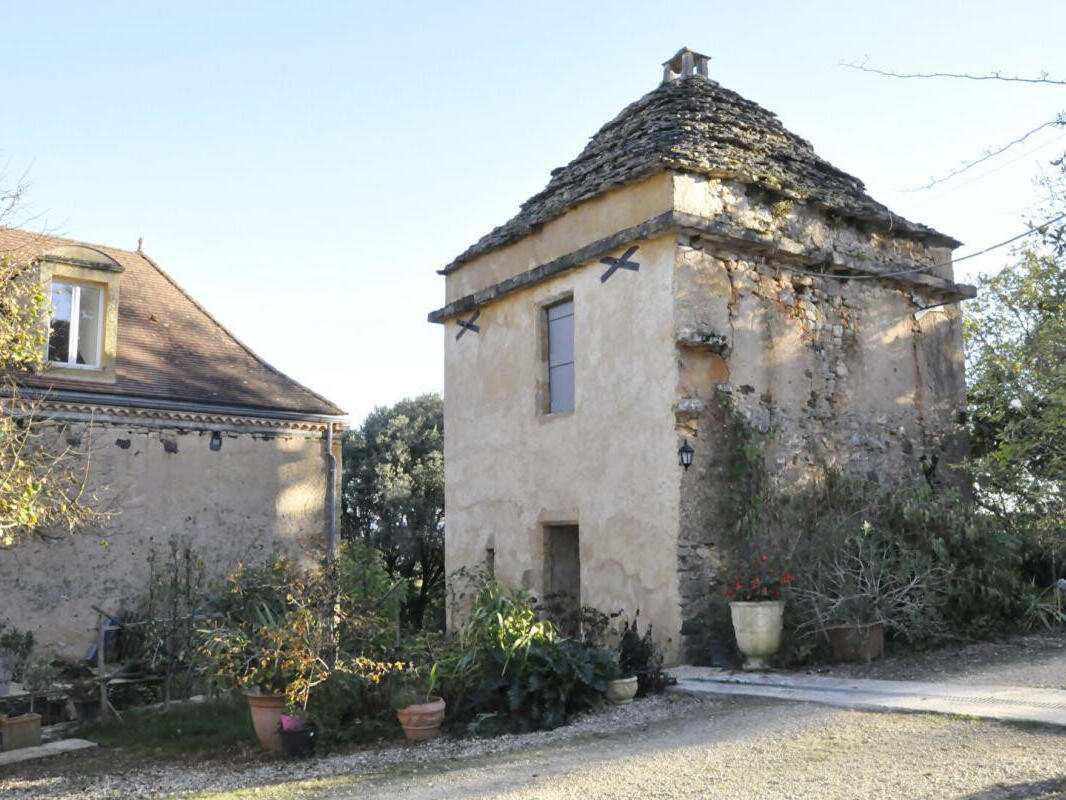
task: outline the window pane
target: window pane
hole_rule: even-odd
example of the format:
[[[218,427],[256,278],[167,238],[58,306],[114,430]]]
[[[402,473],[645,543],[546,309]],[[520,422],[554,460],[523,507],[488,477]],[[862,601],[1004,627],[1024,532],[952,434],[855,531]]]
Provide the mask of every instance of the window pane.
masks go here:
[[[98,366],[100,362],[101,312],[102,289],[96,287],[80,286],[80,292],[78,338],[77,344],[77,363],[92,366]]]
[[[550,413],[574,411],[575,403],[574,363],[571,363],[549,368]]]
[[[549,367],[570,363],[574,362],[574,317],[571,315],[553,320],[549,319],[549,328],[548,332],[549,342]]]
[[[69,350],[71,312],[73,291],[70,285],[59,283],[53,283],[51,292],[52,312],[48,350],[48,361],[67,362]]]
[[[574,313],[574,302],[571,300],[551,306],[547,309],[548,319],[553,320],[567,316],[572,316]]]

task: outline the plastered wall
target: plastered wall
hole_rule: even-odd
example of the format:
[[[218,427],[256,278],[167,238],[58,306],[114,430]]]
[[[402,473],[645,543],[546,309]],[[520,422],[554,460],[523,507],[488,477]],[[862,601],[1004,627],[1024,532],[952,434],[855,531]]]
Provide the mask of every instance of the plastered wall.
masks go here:
[[[171,536],[187,537],[204,561],[209,575],[218,580],[241,561],[255,561],[281,549],[304,555],[323,545],[327,520],[326,504],[327,465],[322,434],[225,434],[219,452],[209,450],[209,432],[184,432],[109,425],[72,423],[60,435],[90,452],[91,483],[99,497],[99,507],[114,513],[103,528],[58,535],[54,541],[33,541],[9,551],[0,551],[0,619],[35,633],[42,651],[77,658],[83,656],[95,637],[97,618],[93,603],[113,614],[135,607],[146,589],[148,555],[153,547],[165,555]]]
[[[448,571],[484,564],[486,548],[493,548],[496,578],[541,593],[544,579],[544,526],[552,524],[579,525],[582,601],[606,611],[623,609],[653,626],[672,657],[680,624],[676,574],[679,489],[673,410],[677,384],[672,298],[676,236],[638,242],[639,273],[621,269],[602,284],[603,264],[586,265],[485,307],[479,320],[481,331],[456,340],[454,323],[444,325],[446,357],[445,386],[446,561]],[[569,414],[544,415],[538,407],[544,368],[538,323],[543,305],[572,294],[574,300],[576,409]]]

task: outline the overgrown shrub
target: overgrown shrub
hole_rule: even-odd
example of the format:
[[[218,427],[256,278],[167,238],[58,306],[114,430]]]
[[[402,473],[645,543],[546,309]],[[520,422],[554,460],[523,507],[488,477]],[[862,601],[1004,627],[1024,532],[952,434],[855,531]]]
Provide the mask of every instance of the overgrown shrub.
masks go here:
[[[228,588],[216,602],[219,618],[202,631],[202,650],[212,664],[215,681],[225,687],[258,687],[261,692],[284,693],[290,706],[304,708],[327,717],[322,726],[342,733],[347,717],[363,717],[380,709],[380,698],[368,700],[383,674],[396,670],[389,653],[390,619],[377,593],[389,582],[375,567],[375,552],[357,545],[343,549],[339,557],[302,569],[281,556],[264,565],[242,565],[229,579]],[[338,692],[338,687],[360,687],[345,700]],[[333,696],[333,703],[320,702],[317,695]]]
[[[404,663],[376,661],[368,658],[343,656],[338,660],[330,674],[311,694],[307,711],[318,727],[319,735],[324,741],[347,742],[364,742],[398,734],[400,729],[389,701],[398,676],[404,669]]]
[[[812,592],[849,598],[828,617],[846,618],[880,614],[895,620],[893,636],[915,643],[930,643],[949,637],[987,637],[1022,624],[1028,608],[1036,608],[1030,619],[1048,619],[1046,598],[1040,599],[1043,590],[1029,585],[1033,569],[1039,569],[1038,587],[1054,584],[1055,566],[1061,559],[994,515],[984,512],[952,486],[928,483],[917,468],[912,476],[894,476],[882,482],[851,477],[825,466],[804,486],[784,489],[774,483],[764,460],[770,433],[757,430],[729,404],[723,408],[726,444],[732,452],[729,475],[733,489],[723,495],[720,511],[725,523],[721,543],[725,562],[739,563],[759,552],[773,552],[789,561],[807,603],[786,606],[786,629],[799,627],[807,636],[786,636],[793,657],[807,658],[820,643],[817,631],[827,620],[826,610],[811,603]],[[867,587],[860,591],[848,581],[864,581]],[[832,569],[838,578],[826,579]]]
[[[920,480],[889,488],[872,481],[847,477],[839,471],[827,469],[806,489],[790,494],[763,495],[746,520],[791,558],[800,594],[826,593],[826,582],[837,584],[831,592],[850,598],[839,611],[840,620],[878,613],[893,623],[894,634],[913,643],[931,643],[951,636],[978,637],[998,633],[1019,620],[1027,596],[1021,561],[1022,543],[1017,536],[999,527],[992,517],[980,513],[957,492],[944,487],[936,491]],[[798,622],[811,630],[821,627],[814,619],[825,612],[811,604]],[[842,569],[850,551],[851,569]],[[827,577],[835,569],[836,579]]]

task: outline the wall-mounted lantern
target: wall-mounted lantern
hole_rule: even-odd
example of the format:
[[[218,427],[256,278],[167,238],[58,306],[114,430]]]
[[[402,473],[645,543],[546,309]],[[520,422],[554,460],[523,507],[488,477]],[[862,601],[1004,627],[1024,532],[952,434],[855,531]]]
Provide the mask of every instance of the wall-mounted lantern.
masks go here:
[[[219,451],[222,446],[222,436],[220,431],[213,431],[211,435],[209,447],[211,451]]]
[[[694,449],[689,444],[686,438],[678,451],[679,459],[679,463],[686,470],[691,466],[694,453]]]

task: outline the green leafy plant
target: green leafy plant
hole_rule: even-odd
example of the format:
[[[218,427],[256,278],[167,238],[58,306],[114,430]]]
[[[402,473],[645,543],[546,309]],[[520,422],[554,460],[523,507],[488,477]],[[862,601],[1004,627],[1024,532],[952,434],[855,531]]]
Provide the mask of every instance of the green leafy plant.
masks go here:
[[[34,714],[35,700],[38,695],[51,687],[59,677],[59,672],[49,661],[42,659],[36,659],[28,662],[24,667],[22,681],[29,695],[29,712]]]
[[[563,723],[573,713],[602,705],[607,680],[618,673],[614,651],[559,637],[550,621],[540,619],[534,603],[525,590],[507,588],[477,572],[463,580],[454,577],[452,584],[470,583],[470,605],[446,652],[437,661],[440,677],[455,718],[468,722],[469,730],[479,735],[553,728]]]
[[[32,632],[19,630],[0,623],[0,660],[3,660],[10,671],[10,679],[21,683],[23,676],[23,669],[35,645],[35,638]]]
[[[241,567],[230,578],[229,590],[218,604],[224,611],[220,620],[202,632],[201,650],[213,667],[215,680],[223,685],[257,689],[266,694],[285,694],[290,708],[306,708],[311,690],[326,679],[331,669],[334,617],[343,614],[334,589],[335,579],[328,565],[302,572],[285,559],[276,559],[267,567]]]
[[[1030,631],[1039,628],[1051,631],[1066,625],[1066,611],[1064,613],[1062,591],[1058,585],[1054,585],[1045,589],[1038,587],[1035,580],[1026,588],[1026,603],[1022,618],[1025,629]]]

